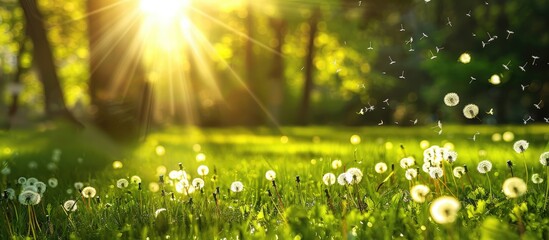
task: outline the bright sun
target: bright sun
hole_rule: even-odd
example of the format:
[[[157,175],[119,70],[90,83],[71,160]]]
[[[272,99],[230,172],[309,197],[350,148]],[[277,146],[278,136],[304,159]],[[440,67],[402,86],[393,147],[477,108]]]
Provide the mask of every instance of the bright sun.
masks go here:
[[[191,4],[191,0],[140,0],[140,9],[146,16],[155,20],[159,22],[167,23],[172,21],[178,17],[179,15],[184,14],[187,9]]]

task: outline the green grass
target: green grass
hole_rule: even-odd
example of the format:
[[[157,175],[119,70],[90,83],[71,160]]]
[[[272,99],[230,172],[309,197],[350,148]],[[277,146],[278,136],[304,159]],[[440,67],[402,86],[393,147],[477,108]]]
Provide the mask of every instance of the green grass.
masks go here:
[[[539,162],[540,154],[549,150],[549,128],[545,125],[521,126],[445,126],[442,136],[430,127],[399,128],[395,127],[373,127],[359,128],[337,127],[291,127],[279,129],[259,128],[200,129],[196,128],[172,128],[152,133],[143,143],[130,146],[117,145],[91,129],[82,130],[54,127],[46,127],[25,131],[0,132],[0,168],[9,167],[12,173],[1,176],[0,189],[14,188],[18,197],[21,187],[17,182],[18,177],[34,177],[45,182],[54,176],[60,182],[56,188],[48,188],[39,204],[33,207],[41,231],[36,230],[36,238],[112,239],[116,238],[163,239],[167,238],[240,239],[295,239],[340,239],[345,238],[368,239],[388,239],[393,238],[418,239],[517,238],[520,233],[526,238],[547,239],[549,232],[549,211],[544,210],[545,190],[547,182],[546,169]],[[459,155],[453,166],[468,165],[470,181],[464,177],[455,181],[446,171],[446,180],[433,181],[421,169],[423,150],[419,145],[425,139],[430,145],[453,146]],[[18,238],[28,237],[29,217],[27,207],[14,200],[1,201],[0,236]],[[178,193],[170,183],[168,173],[179,168],[179,163],[192,178],[200,177],[196,170],[199,165],[207,165],[210,169],[203,189],[189,195]],[[545,181],[540,184],[528,183],[528,193],[516,199],[507,199],[501,190],[503,181],[511,176],[506,160],[514,162],[513,175],[525,178],[524,160],[528,163],[530,176],[537,172]],[[441,225],[430,220],[429,205],[438,196],[453,194],[461,202],[461,208],[454,224]],[[322,176],[329,171],[337,175],[352,167],[360,168],[365,176],[359,184],[345,187],[337,184],[327,187],[322,181]],[[404,172],[399,163],[406,156],[415,157],[420,176],[413,183],[405,179]],[[419,183],[427,185],[431,190],[425,203],[416,203],[411,200],[409,187]],[[73,188],[74,181],[96,188],[99,197],[88,202]],[[116,180],[140,175],[142,182],[142,191],[135,183],[124,189],[116,188]],[[487,177],[476,170],[477,163],[487,158],[495,165]],[[520,139],[526,139],[530,145],[523,155],[513,152],[513,143]],[[67,215],[61,205],[69,199],[77,200],[78,210]],[[493,133],[513,132],[514,140],[492,142]],[[165,175],[164,191],[151,191],[150,184],[158,183],[160,173]],[[386,173],[377,174],[373,167],[376,162],[385,162],[390,168]],[[241,181],[244,185],[244,192],[234,193],[229,190],[232,181]],[[276,172],[276,188],[265,177],[265,172],[271,169]],[[60,159],[52,169],[52,151],[61,150]],[[342,168],[333,169],[331,162],[336,159],[342,160]],[[359,144],[351,144],[350,137],[356,134],[362,139]],[[123,162],[123,168],[113,169],[113,161]],[[197,154],[205,154],[205,161],[197,162]],[[155,218],[155,211],[162,208],[167,209]],[[492,198],[488,197],[491,180]],[[476,141],[470,139],[477,131]],[[395,172],[390,176],[392,163]],[[36,167],[29,168],[31,161]]]

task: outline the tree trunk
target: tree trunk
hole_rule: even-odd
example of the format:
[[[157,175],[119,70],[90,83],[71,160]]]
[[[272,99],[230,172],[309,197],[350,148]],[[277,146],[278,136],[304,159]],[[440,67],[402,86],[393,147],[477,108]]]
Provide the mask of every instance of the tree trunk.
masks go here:
[[[312,89],[313,89],[314,59],[315,48],[314,43],[318,30],[318,26],[317,26],[320,16],[320,10],[317,6],[314,11],[310,19],[309,24],[309,31],[307,47],[307,55],[305,59],[305,67],[304,65],[305,76],[303,89],[303,93],[300,108],[298,114],[298,123],[304,125],[309,124],[310,106],[310,100]]]
[[[74,123],[80,124],[67,109],[65,104],[63,92],[59,82],[58,76],[56,72],[56,67],[54,63],[52,51],[48,40],[46,31],[43,22],[43,18],[39,10],[35,0],[21,0],[20,4],[23,10],[26,22],[26,26],[27,32],[33,44],[33,63],[38,71],[38,76],[42,83],[45,97],[45,103],[44,101],[46,115],[51,118],[60,117],[66,118]]]
[[[90,54],[90,77],[89,88],[95,123],[108,134],[112,137],[119,140],[133,140],[138,139],[139,134],[145,132],[142,124],[148,124],[151,116],[142,116],[142,114],[150,114],[152,105],[149,101],[153,99],[151,90],[146,88],[142,59],[141,48],[138,34],[140,25],[139,18],[127,13],[137,8],[139,1],[111,0],[88,0],[87,4],[88,18],[88,27]]]
[[[282,53],[282,47],[284,43],[284,38],[286,34],[286,23],[283,19],[277,18],[271,18],[270,20],[272,29],[274,33],[274,37],[277,43],[274,48],[277,54],[272,54],[273,60],[270,76],[271,81],[269,85],[270,85],[270,93],[269,109],[274,121],[278,122],[280,119],[280,110],[284,96],[284,63]]]

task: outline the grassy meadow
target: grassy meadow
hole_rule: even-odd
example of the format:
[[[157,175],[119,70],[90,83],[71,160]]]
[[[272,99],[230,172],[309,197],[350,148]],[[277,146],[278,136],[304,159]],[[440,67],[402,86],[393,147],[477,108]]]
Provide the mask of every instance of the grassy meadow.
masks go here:
[[[429,126],[407,127],[312,127],[200,129],[196,128],[173,128],[154,132],[138,144],[120,146],[91,129],[79,130],[63,127],[45,125],[37,129],[21,131],[0,132],[0,188],[2,192],[0,218],[0,236],[4,239],[311,239],[515,239],[547,239],[549,235],[549,212],[546,208],[548,173],[549,169],[540,163],[540,155],[549,150],[549,128],[545,125],[511,126],[444,126],[442,133]],[[427,153],[438,146],[441,152],[438,162],[426,167],[441,169],[441,173],[424,171]],[[517,140],[526,140],[528,144],[520,154],[513,149]],[[523,179],[527,192],[520,181],[503,188],[505,181],[513,176]],[[25,190],[38,187],[39,196],[22,194]],[[453,168],[465,166],[468,171],[454,174]],[[482,160],[490,160],[490,166],[478,165]]]

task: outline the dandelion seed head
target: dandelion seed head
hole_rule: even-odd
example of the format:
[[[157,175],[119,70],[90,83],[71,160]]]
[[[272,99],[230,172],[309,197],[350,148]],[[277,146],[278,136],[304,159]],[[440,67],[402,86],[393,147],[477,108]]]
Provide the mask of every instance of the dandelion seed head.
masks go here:
[[[541,164],[544,166],[548,166],[549,162],[549,151],[545,152],[540,155],[540,159],[539,159]]]
[[[39,203],[41,199],[41,195],[36,192],[27,190],[21,192],[18,199],[21,204],[26,205],[35,205]]]
[[[531,179],[534,184],[540,184],[545,180],[537,173],[536,173],[532,175]]]
[[[91,198],[95,197],[96,193],[96,189],[90,186],[86,186],[88,187],[83,188],[81,192],[83,197],[86,198]]]
[[[239,181],[234,181],[231,185],[230,187],[231,191],[236,193],[241,192],[243,191],[244,187],[243,183]]]
[[[503,184],[503,191],[505,195],[509,198],[516,198],[521,196],[526,193],[527,189],[527,185],[526,185],[525,181],[520,178],[515,177],[511,177],[511,178],[506,179]]]
[[[142,182],[141,178],[139,176],[135,175],[130,178],[130,182],[133,184],[138,184]]]
[[[36,186],[32,185],[33,186],[28,185],[26,186],[25,186],[20,190],[23,191],[32,191],[38,193],[38,188]]]
[[[443,157],[444,159],[450,163],[452,163],[456,161],[458,156],[457,152],[452,150],[448,150],[444,152]]]
[[[479,109],[477,105],[473,104],[467,104],[463,109],[463,114],[466,118],[471,119],[475,118],[479,112]]]
[[[415,161],[414,158],[410,157],[404,157],[406,158],[402,158],[400,162],[400,166],[404,169],[406,169],[410,167],[415,165]]]
[[[265,175],[266,179],[270,181],[274,181],[276,178],[276,172],[273,170],[268,170]]]
[[[338,184],[342,185],[343,186],[348,184],[347,179],[346,181],[347,177],[346,175],[349,173],[345,172],[338,175],[337,180]]]
[[[128,187],[129,183],[127,179],[123,178],[122,178],[118,180],[117,179],[116,185],[118,188],[123,189],[127,187]]]
[[[15,194],[15,190],[12,188],[7,188],[6,190],[5,188],[6,195],[7,193],[7,198],[10,200],[14,200],[16,195]]]
[[[529,143],[525,140],[519,140],[515,142],[513,146],[514,151],[518,153],[523,153],[529,147]]]
[[[331,165],[333,169],[337,169],[341,167],[342,165],[342,161],[340,160],[335,159],[337,160],[333,160],[331,164]]]
[[[452,107],[458,105],[459,103],[459,97],[457,93],[451,92],[452,93],[447,93],[444,97],[444,101],[445,105]]]
[[[33,177],[30,178],[29,177],[25,183],[25,186],[34,186],[38,181],[39,183],[39,180]]]
[[[410,191],[410,194],[412,198],[415,202],[421,203],[425,202],[427,194],[431,191],[430,190],[428,186],[420,184],[413,186]]]
[[[441,224],[446,224],[453,223],[456,219],[458,215],[458,211],[460,210],[461,206],[460,202],[456,198],[448,196],[443,196],[434,200],[431,204],[430,209],[430,213],[432,218],[436,223]]]
[[[77,210],[77,206],[76,201],[72,200],[68,200],[64,202],[63,207],[65,210],[65,211],[69,212],[73,212]]]
[[[362,180],[363,174],[361,170],[357,168],[350,168],[347,170],[346,181],[350,184],[358,184]]]
[[[484,174],[490,172],[492,168],[492,163],[488,160],[484,160],[478,163],[480,164],[477,165],[477,169],[479,173]]]
[[[75,189],[80,190],[84,187],[84,184],[81,182],[75,182],[74,185]]]
[[[375,166],[374,168],[377,173],[381,174],[386,172],[388,168],[387,164],[383,162],[378,162]]]
[[[25,177],[21,177],[19,178],[18,179],[18,184],[23,185],[26,183],[27,179]]]
[[[406,179],[411,181],[412,180],[416,178],[418,173],[416,169],[412,168],[410,168],[406,170],[405,175]]]
[[[209,169],[206,165],[202,165],[198,167],[197,170],[198,174],[201,176],[203,176],[208,175],[209,171]]]
[[[46,191],[47,187],[48,186],[44,183],[40,181],[34,184],[36,185],[34,185],[37,189],[37,193],[42,194]]]
[[[465,173],[465,168],[460,166],[453,168],[453,175],[457,178],[461,178]]]
[[[335,184],[336,180],[336,176],[332,173],[327,173],[323,175],[322,179],[325,185],[330,186],[334,184]]]
[[[443,172],[444,173],[442,168],[438,167],[431,167],[429,170],[429,174],[431,178],[436,179],[441,178],[443,176]]]
[[[204,187],[205,183],[203,179],[201,178],[195,178],[194,180],[193,178],[192,184],[195,188],[202,189]]]

